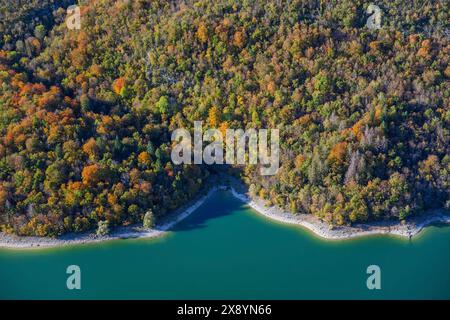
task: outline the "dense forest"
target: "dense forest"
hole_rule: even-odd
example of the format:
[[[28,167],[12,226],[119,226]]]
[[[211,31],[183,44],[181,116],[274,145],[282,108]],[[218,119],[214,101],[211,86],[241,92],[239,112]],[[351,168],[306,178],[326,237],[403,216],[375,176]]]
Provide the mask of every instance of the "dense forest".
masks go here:
[[[77,2],[81,9],[81,30],[69,30],[65,22],[67,7],[76,1],[31,0],[27,1],[0,0],[0,231],[22,235],[55,236],[68,232],[81,232],[106,225],[117,226],[141,222],[150,208],[156,219],[193,198],[204,185],[213,170],[237,171],[252,193],[295,214],[313,214],[332,225],[343,225],[380,219],[403,219],[430,209],[450,207],[450,120],[449,9],[447,0],[383,1],[237,0],[198,1],[184,0],[89,0]],[[275,176],[260,176],[257,166],[238,167],[195,165],[174,165],[171,160],[171,132],[178,128],[191,128],[200,119],[210,128],[279,128],[281,137],[280,171]],[[365,26],[368,16],[366,9],[372,1],[382,9],[382,29],[370,30]]]

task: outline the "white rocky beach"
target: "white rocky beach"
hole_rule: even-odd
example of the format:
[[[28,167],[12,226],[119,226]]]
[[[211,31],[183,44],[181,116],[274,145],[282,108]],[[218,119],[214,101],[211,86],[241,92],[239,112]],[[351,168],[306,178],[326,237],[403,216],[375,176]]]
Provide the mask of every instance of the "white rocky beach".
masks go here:
[[[413,219],[403,224],[399,222],[393,221],[374,222],[365,224],[356,224],[351,227],[346,226],[330,228],[328,224],[311,215],[305,214],[299,214],[295,215],[291,213],[274,206],[267,207],[261,199],[251,199],[248,195],[238,192],[232,187],[231,191],[234,196],[244,202],[256,211],[266,217],[283,223],[299,225],[311,231],[316,235],[322,238],[330,240],[337,239],[347,239],[364,236],[382,234],[389,234],[409,238],[415,236],[421,232],[425,227],[435,223],[441,223],[450,224],[450,215],[441,213],[441,211],[437,210],[426,216]]]

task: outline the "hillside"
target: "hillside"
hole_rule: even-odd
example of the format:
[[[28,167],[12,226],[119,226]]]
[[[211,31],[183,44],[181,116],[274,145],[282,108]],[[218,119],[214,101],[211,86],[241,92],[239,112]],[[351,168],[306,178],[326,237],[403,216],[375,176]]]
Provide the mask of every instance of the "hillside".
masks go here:
[[[365,26],[368,1],[244,1],[223,0],[213,1],[113,0],[81,1],[82,30],[67,30],[64,9],[52,1],[15,2],[2,0],[0,4],[1,26],[0,75],[0,226],[2,231],[24,235],[53,236],[68,232],[80,232],[97,227],[99,221],[107,220],[113,226],[142,222],[145,211],[151,209],[156,218],[192,199],[213,170],[232,170],[226,166],[173,165],[170,158],[172,130],[179,128],[192,128],[194,121],[203,120],[209,128],[279,128],[281,136],[281,169],[276,176],[262,177],[255,166],[233,168],[257,195],[294,213],[314,214],[334,226],[381,219],[402,219],[436,208],[450,207],[450,181],[449,18],[447,1],[375,1],[383,11],[382,30],[368,30]]]

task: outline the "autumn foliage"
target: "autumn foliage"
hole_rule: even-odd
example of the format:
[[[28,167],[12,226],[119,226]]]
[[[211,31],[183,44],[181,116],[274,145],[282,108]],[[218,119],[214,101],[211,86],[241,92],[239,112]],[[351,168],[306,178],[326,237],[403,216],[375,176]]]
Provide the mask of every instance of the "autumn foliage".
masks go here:
[[[367,1],[325,1],[165,1],[161,0],[123,1],[86,1],[83,7],[83,29],[71,33],[64,23],[67,8],[73,1],[2,1],[0,28],[0,230],[22,235],[55,236],[68,232],[81,232],[98,227],[99,222],[109,221],[109,228],[143,222],[145,213],[151,208],[150,224],[192,199],[205,184],[211,172],[223,171],[240,177],[256,195],[293,213],[313,214],[333,226],[383,219],[403,220],[414,214],[450,207],[449,174],[450,170],[449,87],[450,69],[449,40],[446,36],[448,21],[445,1],[418,1],[381,0],[377,2],[386,15],[381,30],[365,29]],[[192,131],[194,121],[203,121],[205,127],[218,129],[279,128],[281,135],[281,169],[275,177],[260,177],[258,166],[235,167],[221,166],[174,165],[170,157],[172,148],[171,131],[181,127]]]

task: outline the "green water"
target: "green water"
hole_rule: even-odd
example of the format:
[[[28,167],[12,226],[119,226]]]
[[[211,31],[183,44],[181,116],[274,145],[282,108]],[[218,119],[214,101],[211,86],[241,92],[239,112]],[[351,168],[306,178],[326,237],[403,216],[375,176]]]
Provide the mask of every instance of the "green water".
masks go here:
[[[355,240],[335,241],[325,241],[317,238],[301,228],[268,221],[225,192],[219,192],[212,197],[192,215],[181,223],[168,235],[158,239],[121,240],[104,243],[52,249],[32,250],[0,250],[0,298],[5,299],[184,299],[324,299],[365,299],[450,298],[450,227],[431,227],[412,241],[386,236],[368,237]],[[70,265],[80,265],[82,290],[69,291],[66,286],[66,268]],[[366,270],[369,265],[380,265],[382,290],[368,291],[366,284]]]

